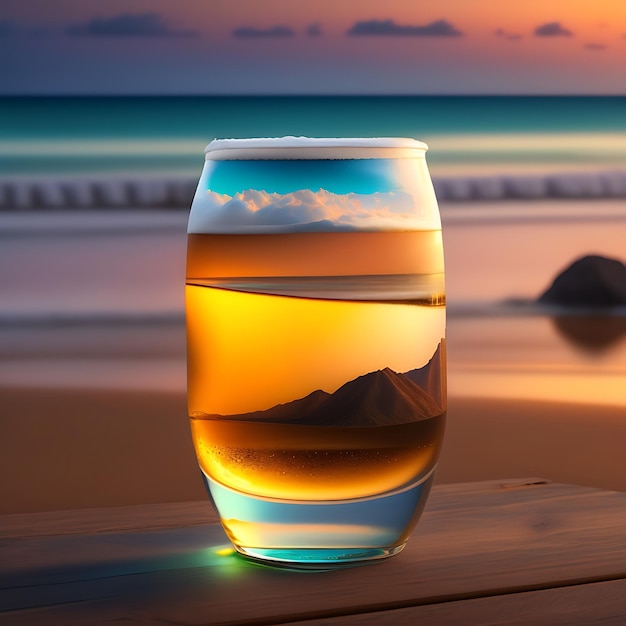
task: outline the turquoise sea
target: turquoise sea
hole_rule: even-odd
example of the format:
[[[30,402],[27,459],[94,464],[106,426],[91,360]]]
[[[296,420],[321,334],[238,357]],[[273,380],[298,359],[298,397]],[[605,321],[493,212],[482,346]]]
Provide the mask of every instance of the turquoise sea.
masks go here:
[[[433,175],[514,174],[541,171],[593,171],[626,168],[626,97],[425,96],[389,97],[53,97],[49,98],[21,97],[0,99],[0,176],[138,173],[198,176],[202,165],[204,147],[212,138],[279,136],[408,136],[428,142],[431,148],[428,157]]]

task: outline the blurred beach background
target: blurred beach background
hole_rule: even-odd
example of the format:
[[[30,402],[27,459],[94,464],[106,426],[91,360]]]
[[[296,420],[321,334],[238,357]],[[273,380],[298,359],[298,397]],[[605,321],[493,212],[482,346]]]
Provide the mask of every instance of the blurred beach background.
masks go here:
[[[558,23],[533,3],[522,20],[484,1],[475,9],[482,22],[444,1],[435,13],[393,1],[383,12],[371,2],[334,9],[323,2],[324,21],[311,9],[289,9],[275,0],[261,11],[246,1],[243,14],[186,0],[177,16],[162,2],[112,3],[106,10],[92,3],[65,2],[62,16],[31,0],[8,4],[0,23],[0,53],[7,78],[0,95],[0,511],[9,513],[205,499],[188,431],[185,397],[184,277],[186,226],[190,202],[203,165],[203,149],[212,138],[266,136],[409,136],[429,143],[427,159],[441,205],[447,270],[449,427],[437,479],[445,483],[536,476],[566,482],[626,491],[622,448],[626,435],[626,311],[567,311],[537,306],[534,301],[566,266],[586,253],[626,260],[626,81],[615,58],[626,59],[626,13],[600,1],[595,14],[568,13],[564,2]],[[326,46],[312,70],[313,46]],[[36,24],[26,11],[36,5],[41,10]],[[441,11],[452,17],[435,27]],[[504,49],[498,72],[493,60]]]

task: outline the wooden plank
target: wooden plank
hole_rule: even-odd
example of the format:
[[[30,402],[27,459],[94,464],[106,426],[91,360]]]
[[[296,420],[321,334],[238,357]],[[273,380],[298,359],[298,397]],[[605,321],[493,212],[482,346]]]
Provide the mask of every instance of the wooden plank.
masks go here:
[[[29,537],[126,532],[137,530],[147,530],[199,525],[218,522],[219,518],[208,499],[200,501],[112,507],[54,511],[38,513],[7,514],[0,516],[0,539],[23,538]],[[428,505],[429,510],[439,510],[443,507],[466,506],[472,499],[472,494],[488,492],[493,495],[493,482],[476,482],[437,486],[431,494]],[[496,482],[503,489],[516,489],[549,482],[539,478],[530,478],[519,480],[504,480]],[[581,493],[579,487],[569,486],[577,494]],[[568,487],[564,485],[560,487],[561,492]]]
[[[218,516],[207,498],[203,501],[145,505],[122,506],[118,507],[55,511],[41,513],[11,514],[0,516],[0,539],[11,539],[32,537],[125,532],[199,525],[219,522]]]
[[[554,589],[426,605],[386,611],[377,611],[352,615],[339,615],[324,619],[305,621],[306,626],[411,626],[423,624],[431,626],[529,626],[622,626],[626,621],[626,581],[620,580]],[[13,614],[7,624],[18,626],[37,624],[56,625],[85,623],[85,606],[72,604],[25,611],[17,615]],[[89,614],[97,617],[97,624],[116,624],[120,622],[142,626],[156,623],[148,616],[129,612],[121,620],[119,614],[112,610],[107,600],[89,603]]]
[[[502,626],[574,626],[623,626],[626,622],[626,579],[608,582],[588,584],[531,592],[526,592],[393,610],[307,621],[305,626],[333,626],[339,622],[344,626],[413,626],[420,624],[443,626],[485,626],[491,624]]]
[[[97,616],[99,624],[122,619],[134,624],[162,621],[190,624],[267,624],[397,609],[422,604],[435,604],[598,581],[618,580],[626,577],[626,494],[545,483],[537,479],[436,487],[421,522],[403,554],[376,565],[319,573],[286,571],[254,565],[228,551],[222,531],[216,524],[145,531],[21,538],[3,541],[0,604],[14,623],[28,623],[29,614],[46,623],[81,623]]]

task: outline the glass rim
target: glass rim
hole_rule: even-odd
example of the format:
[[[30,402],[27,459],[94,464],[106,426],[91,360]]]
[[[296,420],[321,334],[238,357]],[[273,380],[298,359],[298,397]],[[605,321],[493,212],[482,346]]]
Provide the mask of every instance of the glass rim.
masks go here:
[[[408,151],[414,156],[423,156],[428,149],[428,144],[411,138],[395,137],[361,138],[319,138],[286,136],[273,138],[226,139],[215,139],[208,144],[204,151],[207,159],[253,159],[263,158],[268,159],[291,158],[299,159],[332,158],[345,158],[349,153],[352,158],[371,158],[374,154],[389,158],[407,156]],[[390,155],[384,153],[391,149]]]

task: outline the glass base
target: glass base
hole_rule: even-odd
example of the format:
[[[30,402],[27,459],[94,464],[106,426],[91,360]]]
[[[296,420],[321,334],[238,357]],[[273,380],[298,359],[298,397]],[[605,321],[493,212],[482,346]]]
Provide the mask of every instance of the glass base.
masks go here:
[[[226,487],[203,474],[207,488],[221,519],[222,526],[236,550],[241,554],[257,562],[298,569],[327,569],[376,561],[393,556],[402,550],[424,507],[434,478],[434,470],[417,482],[402,489],[366,498],[343,501],[287,501],[258,497]]]
[[[308,549],[274,549],[234,547],[238,552],[249,559],[268,565],[280,566],[289,569],[333,569],[343,566],[349,566],[371,562],[375,562],[395,555],[402,551],[406,543],[393,548],[359,548],[325,549],[320,548]]]

